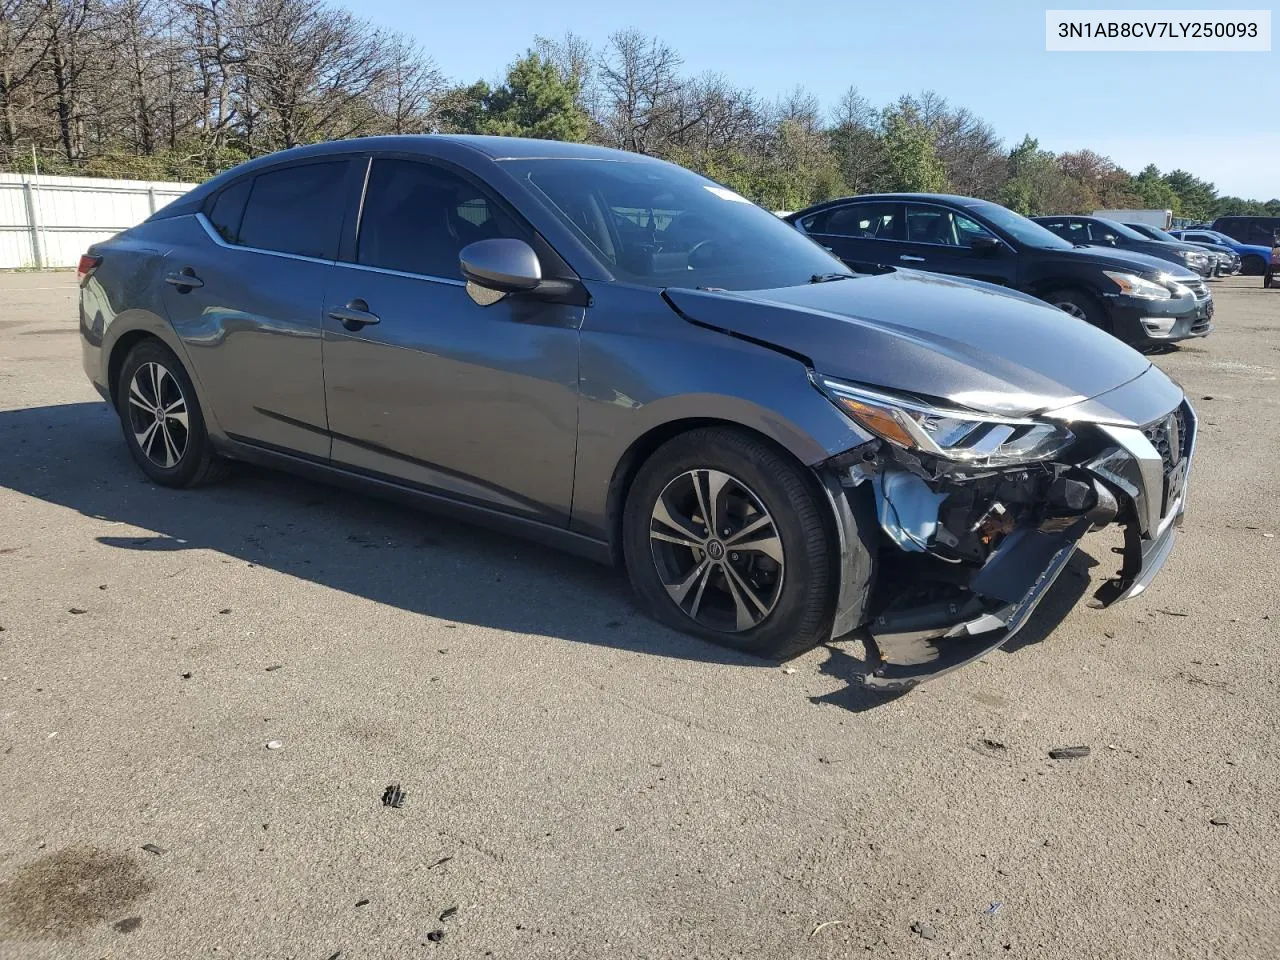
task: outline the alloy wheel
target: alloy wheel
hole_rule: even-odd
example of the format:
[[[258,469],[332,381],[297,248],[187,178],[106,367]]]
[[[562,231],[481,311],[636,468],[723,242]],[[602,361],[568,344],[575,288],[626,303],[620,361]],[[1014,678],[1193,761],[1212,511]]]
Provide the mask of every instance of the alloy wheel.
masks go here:
[[[129,424],[139,448],[152,463],[167,470],[175,467],[186,453],[189,437],[189,427],[187,401],[177,380],[169,370],[159,363],[150,361],[139,366],[132,376],[128,396],[128,416]]]
[[[1078,319],[1087,320],[1088,318],[1085,311],[1077,304],[1070,301],[1065,301],[1052,304],[1061,310]]]
[[[712,469],[695,469],[678,475],[667,484],[653,506],[649,530],[651,553],[659,576],[671,600],[687,615],[703,626],[723,632],[742,632],[761,624],[773,610],[781,593],[785,568],[783,545],[775,522],[759,497],[743,482],[724,472]]]

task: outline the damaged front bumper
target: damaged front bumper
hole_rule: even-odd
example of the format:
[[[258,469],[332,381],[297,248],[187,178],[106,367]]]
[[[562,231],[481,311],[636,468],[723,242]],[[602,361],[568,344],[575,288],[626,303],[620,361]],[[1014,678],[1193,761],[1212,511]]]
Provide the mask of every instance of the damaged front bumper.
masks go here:
[[[1138,595],[1152,582],[1170,554],[1184,514],[1196,433],[1195,413],[1184,400],[1176,410],[1144,428],[1097,425],[1095,450],[1083,462],[1070,465],[1073,477],[1087,477],[1093,494],[1076,514],[1044,517],[1034,524],[1023,523],[1006,532],[981,563],[957,564],[953,558],[935,565],[956,584],[941,600],[885,604],[872,595],[880,589],[855,561],[882,548],[925,558],[942,535],[939,508],[946,498],[915,474],[893,466],[868,471],[860,464],[842,467],[840,489],[827,485],[843,531],[841,544],[846,563],[834,633],[835,637],[864,626],[871,668],[863,679],[868,687],[888,692],[905,690],[979,658],[1007,643],[1026,623],[1065,568],[1086,532],[1117,522],[1125,528],[1120,571],[1097,591],[1094,598],[1103,606]],[[870,527],[889,541],[878,548],[863,535],[862,550],[854,549],[851,530],[863,532]]]

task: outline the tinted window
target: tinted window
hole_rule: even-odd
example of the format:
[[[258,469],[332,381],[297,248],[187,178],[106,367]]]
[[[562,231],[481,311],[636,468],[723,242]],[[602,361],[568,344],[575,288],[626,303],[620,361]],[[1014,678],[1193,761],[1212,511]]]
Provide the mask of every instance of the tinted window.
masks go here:
[[[806,218],[803,224],[807,232],[852,238],[885,239],[895,239],[896,227],[896,206],[889,204],[864,204],[846,205],[823,211]]]
[[[479,240],[499,237],[529,239],[528,233],[490,197],[471,182],[451,172],[429,164],[407,160],[375,159],[367,187],[358,243],[357,261],[362,264],[429,276],[461,279],[459,253],[464,246]]]
[[[325,259],[336,258],[345,195],[344,184],[347,161],[341,160],[296,166],[259,175],[254,180],[239,232],[238,242],[245,246]]]
[[[623,280],[649,286],[715,287],[736,290],[789,286],[809,282],[813,275],[850,272],[823,248],[782,220],[722,186],[677,166],[649,161],[606,161],[579,159],[501,160],[512,174],[522,179],[545,200],[549,210]]]
[[[986,229],[967,217],[941,207],[907,205],[906,210],[907,239],[912,242],[940,245],[968,247],[973,238],[979,236],[993,236]]]
[[[1121,238],[1120,232],[1099,222],[1091,222],[1083,224],[1074,221],[1071,225],[1072,228],[1082,227],[1092,242],[1096,244],[1116,244]]]
[[[239,230],[245,207],[245,203],[253,182],[252,178],[245,178],[225,188],[217,194],[208,211],[208,218],[221,237],[229,243],[238,243]]]

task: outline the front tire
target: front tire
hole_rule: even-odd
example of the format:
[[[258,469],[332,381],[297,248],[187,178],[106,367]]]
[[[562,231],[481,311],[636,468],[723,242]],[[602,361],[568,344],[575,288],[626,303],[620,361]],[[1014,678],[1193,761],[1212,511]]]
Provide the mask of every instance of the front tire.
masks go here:
[[[1108,332],[1112,332],[1111,324],[1101,303],[1091,295],[1081,290],[1069,288],[1048,292],[1043,298],[1048,303],[1079,319]]]
[[[219,478],[225,473],[225,462],[218,458],[210,442],[201,410],[191,380],[175,354],[159,340],[147,339],[135,346],[126,357],[117,383],[116,404],[126,444],[135,461],[145,474],[156,483],[171,487],[196,486]]]
[[[835,600],[838,549],[822,511],[821,493],[814,478],[784,453],[746,432],[725,428],[703,428],[679,436],[659,448],[639,470],[626,500],[623,522],[623,552],[630,580],[641,601],[655,618],[683,632],[763,657],[787,659],[829,638]]]

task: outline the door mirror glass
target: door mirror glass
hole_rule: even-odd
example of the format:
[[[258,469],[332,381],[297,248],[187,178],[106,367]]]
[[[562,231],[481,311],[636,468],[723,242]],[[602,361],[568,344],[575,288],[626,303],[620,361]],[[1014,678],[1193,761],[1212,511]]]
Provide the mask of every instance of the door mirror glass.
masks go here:
[[[990,255],[999,251],[1002,245],[998,239],[989,235],[978,235],[970,238],[969,243],[972,250],[979,254]]]
[[[533,290],[542,282],[541,265],[535,252],[529,244],[522,240],[510,238],[493,238],[474,242],[462,248],[459,258],[462,275],[466,279],[468,292],[476,302],[485,305],[495,302],[505,294]]]

